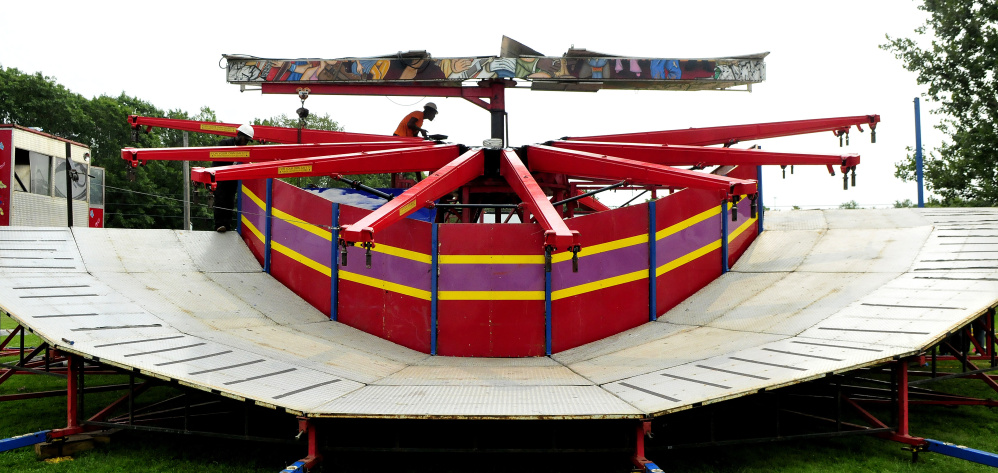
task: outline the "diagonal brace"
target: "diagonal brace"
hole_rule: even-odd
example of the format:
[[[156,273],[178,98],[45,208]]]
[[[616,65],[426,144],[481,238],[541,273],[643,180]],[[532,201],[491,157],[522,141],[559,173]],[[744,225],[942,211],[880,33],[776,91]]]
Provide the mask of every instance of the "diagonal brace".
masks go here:
[[[678,169],[667,166],[580,151],[568,150],[542,145],[535,145],[528,148],[527,154],[531,170],[535,172],[546,172],[564,174],[577,177],[596,179],[630,180],[642,184],[692,188],[717,192],[719,198],[724,200],[743,195],[752,195],[757,193],[757,181],[739,179],[716,175]]]
[[[300,177],[345,174],[368,174],[398,172],[418,172],[436,169],[445,165],[459,155],[461,148],[457,145],[436,145],[430,147],[363,152],[332,156],[327,156],[208,168],[196,167],[191,170],[191,181],[204,183],[214,189],[218,181],[256,179],[282,177]]]
[[[435,200],[449,193],[484,173],[484,152],[481,148],[468,151],[454,159],[391,201],[352,224],[343,226],[340,232],[340,238],[345,242],[359,242],[368,243],[374,241],[375,233],[424,207],[431,206]]]
[[[570,230],[538,184],[533,178],[530,172],[513,150],[506,149],[502,151],[500,163],[500,172],[540,225],[544,230],[544,245],[556,249],[563,249],[567,250],[575,248],[579,245],[579,232],[575,230]]]

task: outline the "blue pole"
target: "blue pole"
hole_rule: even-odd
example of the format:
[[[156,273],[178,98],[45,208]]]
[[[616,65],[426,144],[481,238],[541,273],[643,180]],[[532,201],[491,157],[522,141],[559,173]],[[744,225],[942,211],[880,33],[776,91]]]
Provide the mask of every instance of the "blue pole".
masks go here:
[[[265,230],[264,269],[265,272],[270,273],[271,261],[271,246],[272,224],[272,211],[273,189],[273,179],[267,179],[266,196],[265,223]]]
[[[432,244],[431,253],[431,289],[430,287],[431,296],[431,355],[436,355],[437,349],[438,308],[438,269],[439,247],[439,242],[438,223],[432,224],[431,237]]]
[[[649,219],[649,314],[649,320],[654,322],[657,318],[657,248],[656,234],[657,230],[656,215],[656,201],[653,200],[648,203]]]
[[[763,192],[763,170],[762,166],[757,166],[757,190],[758,192],[756,206],[757,204],[758,226],[758,233],[761,234],[764,230],[764,215]]]
[[[916,148],[915,152],[916,160],[916,175],[918,190],[918,208],[924,208],[924,196],[923,191],[924,187],[923,176],[923,162],[921,136],[920,115],[920,101],[917,96],[914,100]]]
[[[728,203],[726,200],[722,202],[721,216],[722,222],[721,249],[722,253],[722,274],[728,272],[729,268],[728,263]]]
[[[330,267],[331,271],[331,304],[330,319],[334,321],[338,319],[337,309],[338,299],[338,231],[335,227],[338,227],[339,208],[337,203],[332,203],[332,216],[331,220],[332,224],[331,235],[331,263]]]
[[[552,353],[552,277],[551,272],[545,271],[545,333],[546,355],[550,356]]]

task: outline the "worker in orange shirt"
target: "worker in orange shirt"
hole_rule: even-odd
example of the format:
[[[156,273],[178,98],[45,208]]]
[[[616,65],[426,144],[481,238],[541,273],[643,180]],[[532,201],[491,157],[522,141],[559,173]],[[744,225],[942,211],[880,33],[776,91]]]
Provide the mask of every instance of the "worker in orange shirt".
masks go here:
[[[402,119],[394,133],[394,136],[407,137],[415,137],[420,133],[425,139],[427,136],[427,131],[421,127],[424,119],[432,121],[437,114],[437,108],[434,103],[429,102],[424,105],[423,111],[415,111],[407,115]]]

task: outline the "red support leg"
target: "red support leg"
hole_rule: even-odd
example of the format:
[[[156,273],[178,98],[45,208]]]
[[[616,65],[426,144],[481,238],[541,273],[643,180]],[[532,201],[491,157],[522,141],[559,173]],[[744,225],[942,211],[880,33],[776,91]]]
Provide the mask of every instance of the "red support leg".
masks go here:
[[[896,364],[895,368],[897,373],[898,391],[898,419],[897,434],[905,437],[909,437],[909,405],[908,376],[908,368],[906,360],[902,359]]]
[[[317,434],[317,427],[308,418],[302,417],[298,417],[300,432],[308,434],[308,456],[290,465],[281,472],[284,473],[290,473],[313,468],[320,463],[322,459],[321,455],[318,451]]]
[[[633,464],[644,472],[662,472],[663,470],[645,457],[645,437],[651,434],[651,420],[643,420],[637,425],[636,434],[636,444],[635,453],[632,459]]]
[[[79,356],[67,354],[67,428],[52,430],[48,437],[53,438],[57,438],[64,437],[82,432],[83,430],[79,420],[80,419],[79,378],[83,370],[83,360]]]

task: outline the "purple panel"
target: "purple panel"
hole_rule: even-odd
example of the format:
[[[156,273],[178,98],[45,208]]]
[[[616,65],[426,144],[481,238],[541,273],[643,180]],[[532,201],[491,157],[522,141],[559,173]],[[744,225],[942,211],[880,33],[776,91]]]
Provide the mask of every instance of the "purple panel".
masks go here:
[[[331,259],[331,242],[319,236],[314,234],[283,220],[275,218],[272,225],[272,240],[285,246],[320,264],[329,266]]]
[[[552,272],[552,289],[557,290],[572,287],[629,273],[636,271],[648,269],[648,247],[646,242],[627,247],[583,257],[579,262],[579,272],[572,272],[572,260],[560,262],[553,265]]]
[[[266,216],[266,210],[257,206],[257,205],[254,201],[244,194],[242,197],[242,214],[261,234],[265,234]],[[266,194],[259,196],[261,200],[265,200]]]
[[[540,264],[445,264],[446,271],[441,271],[438,283],[438,289],[442,291],[543,291],[544,266]]]
[[[348,266],[340,266],[340,269],[354,273],[418,289],[430,291],[430,281],[427,276],[431,268],[430,264],[376,252],[372,252],[372,265],[370,269],[366,268],[365,256],[366,250],[358,246],[350,246],[348,250]]]
[[[720,239],[721,231],[720,213],[718,215],[697,223],[679,232],[668,236],[658,241],[656,246],[657,258],[659,266],[679,258]]]

